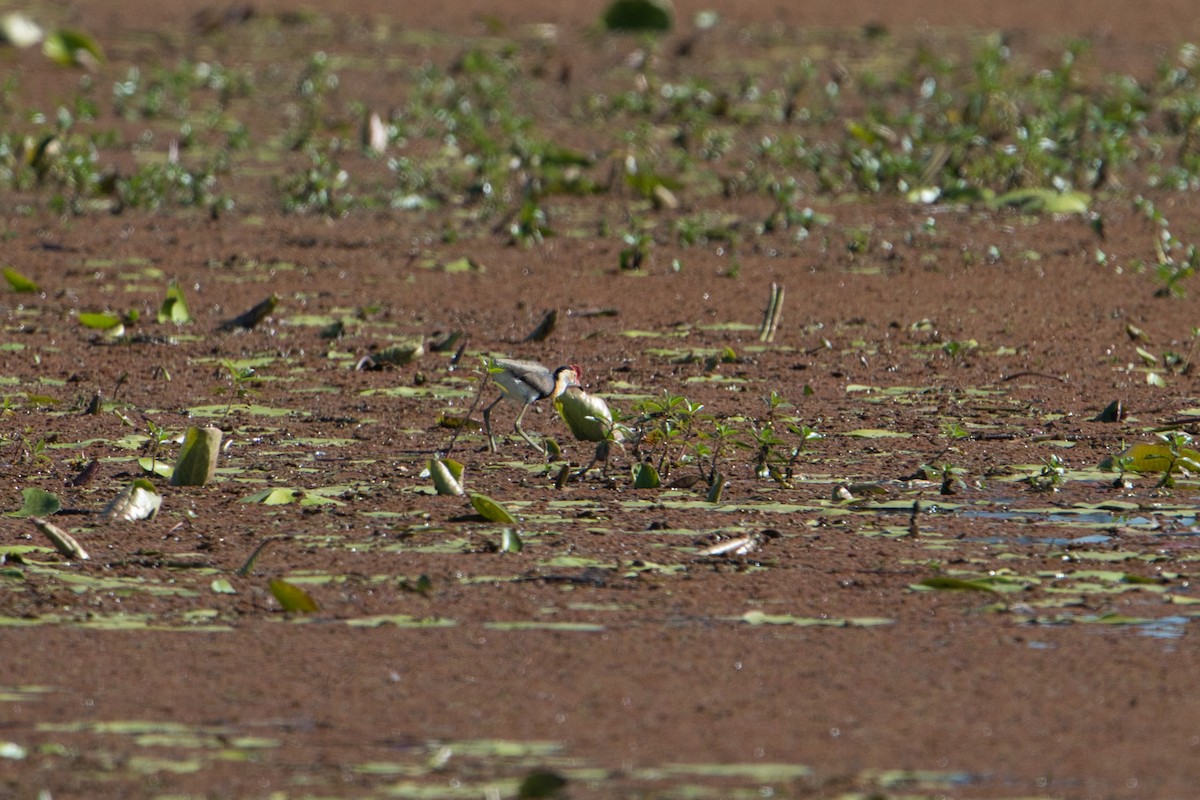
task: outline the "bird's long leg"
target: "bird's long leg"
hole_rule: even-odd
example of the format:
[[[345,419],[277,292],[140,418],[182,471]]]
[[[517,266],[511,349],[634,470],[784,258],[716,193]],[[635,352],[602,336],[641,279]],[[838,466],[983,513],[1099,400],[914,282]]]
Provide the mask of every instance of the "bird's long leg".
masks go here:
[[[514,430],[528,443],[541,454],[545,455],[545,448],[540,444],[532,439],[521,426],[521,421],[524,414],[530,406],[530,404],[525,404],[518,413],[514,425]]]
[[[490,415],[493,408],[504,399],[505,396],[503,393],[494,401],[484,409],[483,414],[485,432],[487,436],[490,451],[494,453],[497,449],[494,437],[492,433],[490,422]]]
[[[602,475],[606,474],[608,460],[610,453],[610,440],[605,440],[598,443],[591,461],[576,473],[576,478],[583,478],[597,462],[602,462]]]

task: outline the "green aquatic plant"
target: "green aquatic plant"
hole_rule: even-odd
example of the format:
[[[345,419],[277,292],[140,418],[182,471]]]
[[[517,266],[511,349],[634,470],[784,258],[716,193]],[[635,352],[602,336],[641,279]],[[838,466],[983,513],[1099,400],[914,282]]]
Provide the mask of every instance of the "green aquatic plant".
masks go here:
[[[339,166],[328,149],[321,149],[314,146],[306,149],[310,165],[293,176],[280,179],[278,185],[282,208],[289,213],[317,213],[332,217],[342,217],[349,213],[355,202],[355,198],[348,190],[350,179],[349,173]]]
[[[1053,454],[1045,458],[1037,474],[1028,477],[1026,480],[1029,486],[1038,491],[1057,491],[1062,486],[1066,479],[1066,464],[1060,456]]]
[[[1191,447],[1194,438],[1188,433],[1183,431],[1171,431],[1158,434],[1159,438],[1166,450],[1167,457],[1162,468],[1162,474],[1158,486],[1162,488],[1172,488],[1175,484],[1174,472],[1182,472],[1193,474],[1200,474],[1200,461]]]
[[[636,434],[630,443],[637,461],[646,461],[652,464],[662,479],[667,479],[673,468],[683,463],[694,460],[693,448],[698,440],[698,429],[704,404],[695,403],[683,396],[665,390],[660,396],[642,401],[633,409],[639,416],[629,424]]]

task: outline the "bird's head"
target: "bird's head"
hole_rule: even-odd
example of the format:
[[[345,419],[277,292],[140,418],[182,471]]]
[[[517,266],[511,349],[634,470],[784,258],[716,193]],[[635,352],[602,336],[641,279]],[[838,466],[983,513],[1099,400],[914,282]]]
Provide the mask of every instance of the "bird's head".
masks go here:
[[[556,398],[560,395],[570,386],[580,386],[580,379],[582,371],[578,365],[559,366],[554,372],[555,385],[551,397]]]

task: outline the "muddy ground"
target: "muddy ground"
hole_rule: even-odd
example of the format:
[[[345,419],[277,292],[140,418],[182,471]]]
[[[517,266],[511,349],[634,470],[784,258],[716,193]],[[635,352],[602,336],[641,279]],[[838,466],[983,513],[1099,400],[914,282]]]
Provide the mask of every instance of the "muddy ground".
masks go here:
[[[230,210],[55,209],[31,186],[4,202],[3,261],[39,283],[39,293],[2,295],[0,506],[16,512],[30,487],[55,493],[63,507],[51,520],[76,535],[90,559],[60,556],[25,518],[0,522],[6,561],[0,583],[0,795],[17,798],[515,797],[529,775],[550,774],[566,797],[1188,797],[1200,781],[1194,588],[1196,484],[1101,472],[1098,464],[1167,424],[1186,431],[1200,409],[1190,371],[1161,369],[1165,386],[1149,384],[1149,354],[1192,352],[1195,300],[1159,296],[1149,226],[1119,191],[1098,195],[1104,239],[1087,218],[813,194],[804,203],[836,220],[829,233],[782,249],[747,240],[687,247],[661,236],[639,270],[620,270],[621,230],[587,216],[629,213],[630,197],[597,200],[575,233],[514,245],[496,228],[445,210],[285,214],[271,197],[271,172],[228,176],[240,194]],[[510,432],[514,406],[497,407],[500,452],[488,452],[477,405],[452,446],[468,486],[514,511],[516,526],[487,521],[462,498],[437,496],[421,470],[448,447],[479,391],[481,352],[582,365],[586,384],[636,426],[638,402],[670,391],[748,436],[773,390],[790,404],[777,413],[824,436],[806,442],[779,423],[787,476],[756,476],[753,449],[728,445],[721,496],[710,496],[706,470],[683,463],[662,476],[678,488],[634,489],[635,459],[662,455],[652,444],[615,448],[608,470],[569,480]],[[563,106],[640,45],[596,34],[598,9],[529,3],[502,21],[482,4],[352,2],[292,27],[298,42],[247,52],[240,28],[287,16],[290,3],[258,2],[252,14],[193,18],[191,5],[121,0],[62,13],[106,45],[98,96],[131,65],[218,56],[228,65],[287,53],[376,54],[384,45],[361,34],[379,21],[436,37],[422,55],[447,65],[471,43],[553,21],[561,38],[548,63],[573,66],[551,102]],[[1130,24],[1128,3],[931,4],[731,4],[698,58],[724,59],[741,45],[738,31],[823,29],[832,37],[880,24],[897,36],[974,36],[998,29],[1034,56],[1052,59],[1070,37],[1092,37],[1097,68],[1144,74],[1200,28],[1190,3],[1151,0]],[[176,435],[192,424],[221,427],[227,443],[213,484],[181,488],[155,477],[163,507],[153,520],[102,524],[94,514],[138,477],[154,427]],[[4,56],[28,92],[68,95],[78,77],[11,49]],[[526,429],[554,438],[575,465],[591,456],[544,402],[526,415]],[[378,108],[403,89],[347,67],[338,91]],[[1164,192],[1155,199],[1182,238],[1200,227],[1191,194]],[[750,218],[764,214],[758,198],[684,195],[690,207]],[[154,321],[169,278],[184,289],[194,319],[184,326]],[[359,358],[419,339],[429,351],[412,363],[355,370]],[[80,325],[80,310],[142,313],[121,338]],[[305,588],[320,610],[288,614],[268,586],[274,578]],[[278,307],[251,330],[219,331],[220,324],[274,294]],[[771,284],[787,289],[774,341],[758,341]],[[247,501],[273,488],[301,490],[280,506]],[[871,231],[868,253],[845,246],[848,229]],[[749,553],[704,551],[740,537],[756,543]],[[550,309],[558,321],[544,340],[526,340]],[[1117,422],[1095,419],[1114,400],[1125,412]],[[522,539],[521,552],[501,552],[508,528]],[[562,126],[563,141],[587,143],[588,133]],[[442,353],[432,346],[453,331],[462,337]]]

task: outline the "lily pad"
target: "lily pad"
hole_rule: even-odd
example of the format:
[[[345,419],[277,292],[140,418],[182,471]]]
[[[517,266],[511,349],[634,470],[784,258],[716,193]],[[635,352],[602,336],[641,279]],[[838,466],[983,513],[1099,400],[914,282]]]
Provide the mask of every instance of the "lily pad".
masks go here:
[[[171,322],[177,324],[183,324],[191,322],[192,318],[188,304],[182,290],[174,280],[168,286],[167,293],[159,309],[156,320],[160,323]]]
[[[999,195],[992,200],[990,205],[997,208],[1006,207],[1013,207],[1024,211],[1036,213],[1068,214],[1072,213],[1087,214],[1091,198],[1087,193],[1075,191],[1059,192],[1053,189],[1019,189]]]
[[[314,613],[319,611],[319,604],[303,589],[282,579],[273,579],[268,583],[272,594],[280,604],[284,611],[298,613]]]
[[[859,429],[848,431],[843,435],[853,438],[873,439],[884,438],[911,438],[912,434],[910,433],[881,429]]]
[[[660,476],[656,468],[651,463],[644,462],[639,465],[634,482],[634,489],[649,489],[658,488],[661,484]]]
[[[331,497],[321,495],[320,490],[308,491],[303,489],[291,487],[278,487],[259,491],[245,497],[239,502],[248,503],[256,503],[269,506],[286,505],[293,503],[297,503],[303,506],[325,505],[330,504],[341,506],[341,502]]]
[[[58,512],[61,508],[61,502],[54,494],[35,487],[22,489],[23,505],[17,512],[10,512],[9,516],[20,517],[31,517],[36,516],[41,517],[50,516]]]
[[[1136,443],[1128,447],[1117,456],[1104,459],[1100,465],[1100,469],[1115,470],[1120,463],[1126,471],[1142,473],[1162,473],[1168,470],[1179,471],[1185,468],[1194,472],[1200,464],[1200,452],[1189,448],[1179,448],[1178,456],[1173,456],[1170,447],[1164,443]]]
[[[124,325],[121,317],[115,314],[99,312],[83,312],[78,315],[78,320],[83,326],[92,329],[110,332]]]
[[[511,528],[505,528],[501,535],[500,552],[505,553],[520,553],[524,548],[523,542],[518,532]]]
[[[438,495],[449,496],[462,496],[465,492],[462,478],[464,471],[464,466],[460,463],[451,459],[443,459],[435,458],[428,462],[427,469]]]
[[[477,493],[472,493],[470,498],[472,506],[482,516],[489,521],[503,524],[516,525],[518,520],[503,506],[485,495]]]
[[[204,428],[192,427],[187,428],[182,447],[171,476],[171,484],[177,486],[202,486],[208,483],[215,473],[223,433],[219,428],[209,426]]]
[[[3,276],[10,286],[13,291],[21,293],[36,293],[40,290],[38,284],[11,267],[5,266],[2,271]]]

